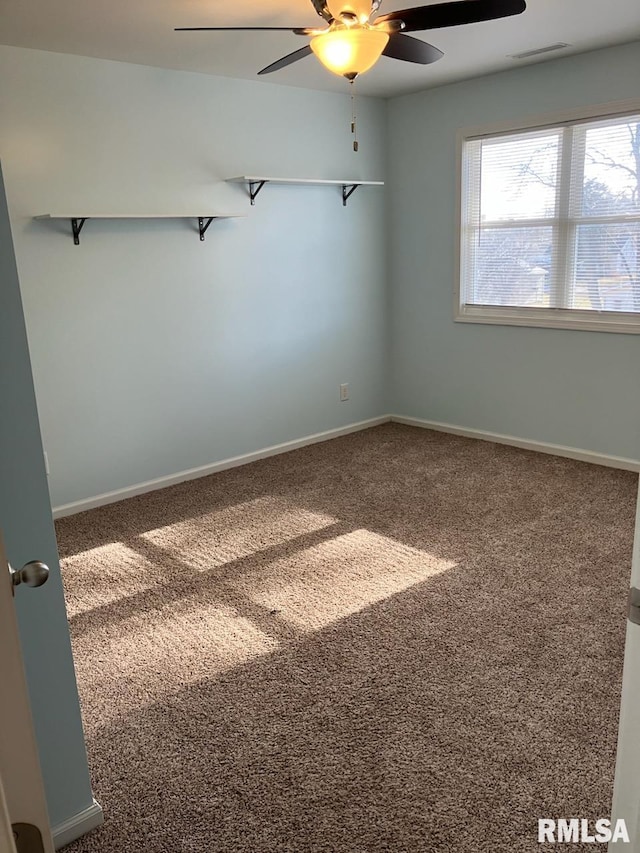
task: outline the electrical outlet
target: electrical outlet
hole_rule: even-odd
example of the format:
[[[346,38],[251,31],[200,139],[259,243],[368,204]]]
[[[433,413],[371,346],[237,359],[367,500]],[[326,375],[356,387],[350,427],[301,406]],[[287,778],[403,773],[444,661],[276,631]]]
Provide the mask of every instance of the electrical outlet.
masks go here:
[[[344,402],[349,400],[349,383],[344,383],[340,385],[340,401]]]

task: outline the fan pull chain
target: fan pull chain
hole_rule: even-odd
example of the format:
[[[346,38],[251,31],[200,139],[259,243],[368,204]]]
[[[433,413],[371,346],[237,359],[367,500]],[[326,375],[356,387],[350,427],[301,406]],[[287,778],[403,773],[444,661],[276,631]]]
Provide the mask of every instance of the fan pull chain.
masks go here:
[[[351,126],[351,132],[354,136],[353,147],[354,152],[358,152],[359,148],[357,138],[357,130],[356,107],[356,100],[353,80],[350,81],[351,91],[351,109],[352,113]]]

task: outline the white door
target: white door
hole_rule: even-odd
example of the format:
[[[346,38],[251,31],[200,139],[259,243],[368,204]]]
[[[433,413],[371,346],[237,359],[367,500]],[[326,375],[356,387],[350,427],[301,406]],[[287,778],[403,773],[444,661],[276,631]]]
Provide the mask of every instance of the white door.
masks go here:
[[[18,851],[27,850],[39,853],[37,842],[38,832],[42,840],[41,850],[45,853],[53,853],[54,847],[50,831],[45,796],[33,726],[14,607],[13,592],[17,595],[38,595],[40,590],[29,588],[28,583],[41,581],[45,574],[40,565],[31,567],[32,577],[28,569],[18,577],[25,581],[14,587],[0,531],[0,668],[2,684],[2,701],[0,705],[0,777],[10,821],[17,836],[16,844]],[[0,850],[5,851],[2,841],[6,842],[6,822],[0,814]],[[42,573],[41,578],[36,577],[39,569]],[[0,797],[0,812],[4,808]]]
[[[609,843],[609,851],[625,851],[625,853],[640,853],[640,624],[634,623],[631,618],[627,622],[627,627],[618,748],[612,814],[612,826],[619,819],[624,819],[630,838],[629,844],[618,841]],[[635,536],[632,562],[631,589],[640,589],[640,492],[637,506]],[[640,614],[640,606],[636,613]]]

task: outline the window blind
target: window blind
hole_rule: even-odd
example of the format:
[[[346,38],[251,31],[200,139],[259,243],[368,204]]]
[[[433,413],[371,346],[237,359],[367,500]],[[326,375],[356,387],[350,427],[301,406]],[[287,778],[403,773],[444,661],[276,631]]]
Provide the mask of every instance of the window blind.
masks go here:
[[[461,247],[461,305],[552,314],[559,311],[590,312],[594,315],[632,314],[640,321],[640,113],[465,140],[463,147]]]

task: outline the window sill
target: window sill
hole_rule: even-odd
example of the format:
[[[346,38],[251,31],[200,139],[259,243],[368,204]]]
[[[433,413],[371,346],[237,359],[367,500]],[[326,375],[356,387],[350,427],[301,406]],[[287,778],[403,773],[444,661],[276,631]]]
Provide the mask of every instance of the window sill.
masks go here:
[[[546,328],[566,329],[629,334],[640,334],[640,314],[582,311],[564,311],[560,309],[543,310],[537,309],[479,307],[475,306],[462,306],[457,309],[454,318],[455,322]]]

